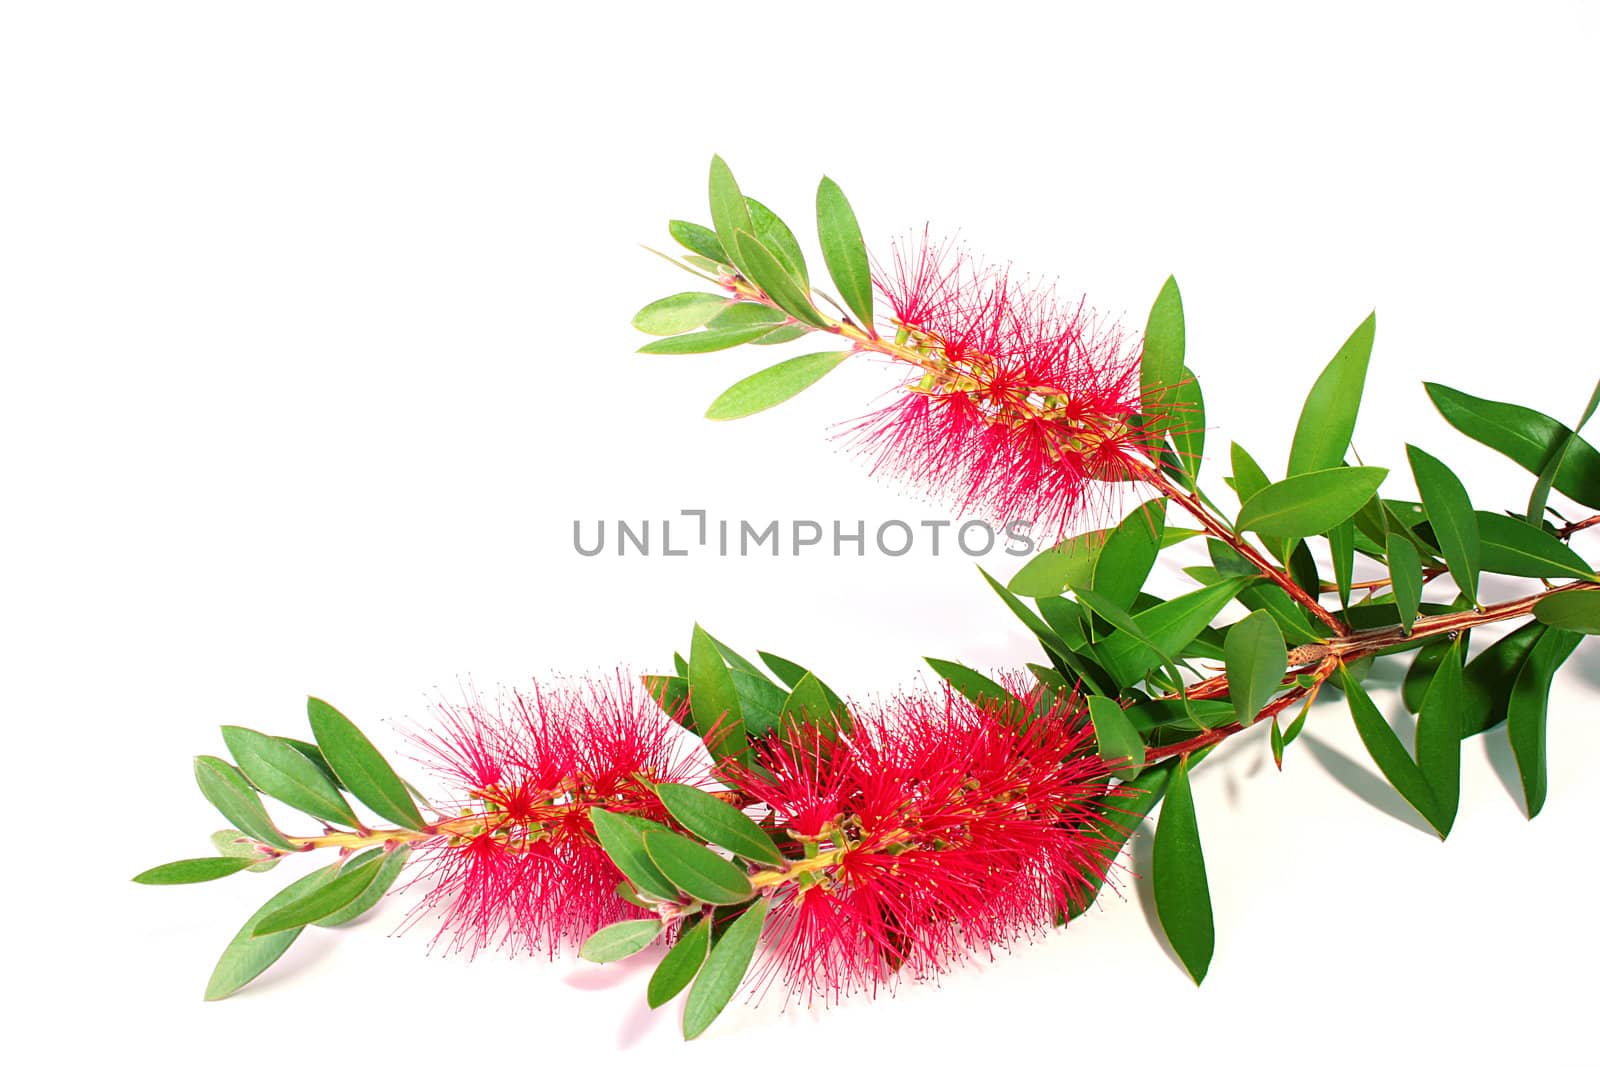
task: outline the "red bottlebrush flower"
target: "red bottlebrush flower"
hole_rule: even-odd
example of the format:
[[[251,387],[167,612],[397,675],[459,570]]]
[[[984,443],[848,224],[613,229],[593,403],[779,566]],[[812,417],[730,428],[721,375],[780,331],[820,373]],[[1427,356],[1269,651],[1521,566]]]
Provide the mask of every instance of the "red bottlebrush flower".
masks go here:
[[[1094,482],[1120,480],[1143,464],[1149,434],[1135,424],[1140,409],[1138,350],[1116,326],[1099,322],[1083,303],[1060,303],[1051,288],[1034,288],[1014,280],[1006,270],[982,267],[959,249],[930,243],[925,236],[915,249],[896,244],[889,273],[875,282],[892,307],[897,343],[878,347],[915,368],[903,394],[887,407],[852,424],[845,433],[855,447],[876,457],[872,469],[905,477],[959,508],[1003,521],[1032,520],[1058,531],[1087,504]]]
[[[760,771],[747,774],[737,783],[746,795],[768,805],[805,851],[775,891],[769,927],[770,964],[761,982],[779,976],[793,995],[831,999],[855,990],[875,991],[899,973],[922,977],[1052,923],[1056,914],[1085,895],[1105,866],[1103,837],[1108,767],[1097,755],[1091,727],[1078,709],[1040,697],[1028,701],[1032,715],[1015,723],[946,689],[903,696],[872,712],[858,714],[854,731],[832,742],[811,735],[764,748]]]
[[[427,765],[466,795],[463,809],[438,834],[417,846],[424,880],[433,882],[411,919],[437,912],[441,926],[434,942],[471,955],[488,946],[554,955],[563,942],[579,943],[603,925],[644,914],[615,895],[622,878],[594,837],[587,810],[596,805],[661,821],[666,816],[651,783],[671,781],[693,784],[701,778],[682,742],[684,735],[635,684],[619,674],[615,679],[501,694],[494,711],[471,693],[462,704],[440,706],[441,727],[415,735]]]

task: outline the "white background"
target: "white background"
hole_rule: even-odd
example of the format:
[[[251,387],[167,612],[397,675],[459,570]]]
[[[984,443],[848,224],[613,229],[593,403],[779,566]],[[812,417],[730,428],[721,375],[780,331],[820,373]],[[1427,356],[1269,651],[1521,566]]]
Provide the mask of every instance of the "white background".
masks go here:
[[[573,519],[662,517],[695,506],[729,517],[916,521],[945,513],[867,475],[827,434],[880,395],[883,374],[851,364],[786,408],[734,425],[702,421],[704,404],[763,357],[760,349],[685,358],[633,356],[632,311],[688,281],[637,245],[667,245],[667,218],[704,219],[705,165],[714,151],[809,241],[812,192],[824,172],[844,185],[875,248],[923,223],[1059,283],[1134,329],[1169,271],[1184,288],[1191,359],[1209,398],[1211,485],[1235,435],[1280,474],[1299,401],[1322,364],[1374,305],[1380,326],[1356,448],[1367,462],[1402,466],[1405,440],[1457,462],[1481,507],[1518,507],[1532,480],[1438,420],[1418,384],[1429,378],[1573,417],[1595,379],[1597,18],[1593,5],[1330,5],[1324,14],[1143,6],[1128,14],[992,2],[980,4],[775,5],[13,4],[0,19],[0,328],[5,564],[7,1039],[58,1063],[158,1044],[171,1062],[270,1062],[389,1045],[401,1063],[608,1061],[616,1057],[825,1060],[1170,1057],[1231,1064],[1394,1056],[1400,1047],[1481,1063],[1512,1055],[1592,1062],[1596,777],[1598,654],[1585,646],[1557,684],[1547,813],[1527,824],[1502,734],[1469,741],[1459,829],[1441,846],[1376,778],[1339,702],[1322,703],[1278,776],[1258,735],[1210,760],[1195,782],[1219,930],[1211,979],[1197,992],[1152,933],[1146,880],[1069,930],[887,999],[822,1010],[735,1007],[686,1054],[670,1012],[645,1012],[643,967],[428,957],[425,936],[390,937],[403,901],[344,934],[315,930],[247,994],[210,1006],[199,997],[216,952],[285,872],[158,890],[126,881],[151,863],[204,852],[216,823],[190,780],[190,755],[220,751],[219,722],[301,733],[306,692],[332,699],[398,753],[397,721],[425,722],[435,692],[596,668],[660,669],[696,620],[738,647],[780,650],[860,696],[906,684],[926,653],[994,668],[1037,655],[965,557],[582,559],[570,547]]]

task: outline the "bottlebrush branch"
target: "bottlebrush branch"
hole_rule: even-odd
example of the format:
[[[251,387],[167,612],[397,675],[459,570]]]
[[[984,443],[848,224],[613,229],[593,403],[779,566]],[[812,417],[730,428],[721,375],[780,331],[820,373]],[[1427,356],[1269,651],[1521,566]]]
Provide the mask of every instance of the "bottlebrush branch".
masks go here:
[[[825,178],[816,199],[818,240],[835,296],[816,289],[794,232],[712,160],[709,226],[674,220],[669,232],[690,253],[675,261],[710,290],[669,295],[637,313],[648,354],[688,354],[825,337],[830,351],[790,357],[727,388],[706,414],[721,419],[748,416],[792,397],[855,355],[904,367],[905,389],[881,410],[845,423],[845,436],[873,465],[967,511],[1066,526],[1129,488],[1143,489],[1115,526],[1064,538],[1004,584],[985,576],[1007,607],[1040,641],[1043,661],[997,680],[948,660],[928,659],[942,684],[871,705],[847,702],[801,665],[767,652],[750,661],[699,628],[671,674],[595,680],[440,708],[439,725],[414,737],[422,765],[444,777],[453,795],[442,810],[427,805],[348,718],[316,698],[308,706],[312,742],[225,727],[231,762],[205,755],[194,766],[201,791],[233,827],[212,836],[220,855],[157,866],[135,879],[153,885],[206,881],[326,848],[337,858],[274,895],[227,945],[206,996],[227,997],[273,964],[308,925],[340,926],[374,907],[413,860],[425,892],[408,922],[433,915],[446,948],[555,954],[566,943],[601,964],[667,943],[645,993],[652,1008],[684,995],[684,1035],[700,1034],[742,988],[824,1000],[927,974],[1083,913],[1114,871],[1119,850],[1159,802],[1152,874],[1160,926],[1196,983],[1207,973],[1215,940],[1189,772],[1217,744],[1260,723],[1279,767],[1325,685],[1338,687],[1374,764],[1443,838],[1459,808],[1461,740],[1504,725],[1531,818],[1547,797],[1546,720],[1551,679],[1585,636],[1600,633],[1600,573],[1569,544],[1600,516],[1566,517],[1549,499],[1600,510],[1600,452],[1578,435],[1600,404],[1599,385],[1573,429],[1539,412],[1427,384],[1428,395],[1451,426],[1517,462],[1534,477],[1526,507],[1482,511],[1446,463],[1410,445],[1405,455],[1421,501],[1385,497],[1388,469],[1347,463],[1377,323],[1368,316],[1310,388],[1281,478],[1273,479],[1235,442],[1226,483],[1239,507],[1223,507],[1200,487],[1206,427],[1203,394],[1187,362],[1182,301],[1174,279],[1161,286],[1141,340],[1127,337],[1086,310],[938,243],[899,244],[876,273],[845,194]],[[1417,718],[1413,745],[1400,740],[1363,686],[1373,659],[1413,651],[1401,697]],[[1167,600],[1143,591],[1159,553],[1198,537],[1210,564],[1185,568],[1196,587]],[[1525,596],[1484,604],[1477,591],[1484,572],[1533,579]],[[263,797],[320,822],[319,832],[301,837],[281,830]],[[1510,621],[1521,625],[1469,659],[1474,630]],[[1427,599],[1445,575],[1458,592]]]

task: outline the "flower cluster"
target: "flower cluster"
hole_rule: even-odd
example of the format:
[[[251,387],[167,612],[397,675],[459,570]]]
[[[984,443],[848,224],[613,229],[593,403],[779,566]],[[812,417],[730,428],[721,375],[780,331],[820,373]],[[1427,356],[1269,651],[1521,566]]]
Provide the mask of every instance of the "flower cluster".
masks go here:
[[[660,782],[696,783],[701,776],[683,748],[684,736],[637,686],[619,674],[615,679],[502,693],[493,711],[478,697],[439,706],[440,727],[415,735],[427,765],[467,798],[467,807],[448,822],[448,829],[417,846],[430,887],[411,918],[437,914],[440,926],[436,941],[470,954],[489,947],[554,955],[563,943],[577,944],[605,924],[644,914],[615,895],[621,876],[595,838],[588,812],[595,805],[660,820],[665,814],[651,785]]]
[[[1122,480],[1143,463],[1150,435],[1139,423],[1139,349],[1117,326],[1098,321],[1082,302],[1060,303],[1052,289],[1019,282],[1005,269],[982,266],[961,249],[924,240],[917,245],[895,244],[890,269],[875,272],[876,285],[891,305],[897,337],[890,354],[915,369],[905,388],[889,406],[850,425],[845,433],[855,448],[874,456],[874,470],[904,477],[965,511],[983,513],[1002,520],[1033,519],[1058,531],[1083,508],[1095,482]]]
[[[1102,837],[1108,770],[1096,753],[1091,727],[1075,707],[1040,696],[1022,703],[1014,720],[946,689],[905,694],[869,711],[857,711],[855,730],[834,740],[813,735],[766,743],[757,764],[738,784],[746,796],[765,804],[805,853],[773,895],[766,983],[778,975],[792,995],[830,999],[855,990],[875,991],[898,972],[921,978],[1046,926],[1089,892],[1105,867]]]

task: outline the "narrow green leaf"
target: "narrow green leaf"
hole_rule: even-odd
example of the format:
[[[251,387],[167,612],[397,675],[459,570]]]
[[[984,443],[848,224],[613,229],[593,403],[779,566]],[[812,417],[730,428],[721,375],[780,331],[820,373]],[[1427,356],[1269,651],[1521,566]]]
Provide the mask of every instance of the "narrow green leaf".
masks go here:
[[[1325,532],[1355,514],[1377,489],[1388,473],[1384,467],[1333,467],[1293,476],[1265,487],[1245,501],[1238,516],[1239,530],[1253,529],[1265,538],[1301,538]]]
[[[696,788],[674,783],[663,783],[657,786],[657,792],[670,815],[686,829],[707,841],[755,863],[778,867],[784,866],[785,860],[766,833],[753,821],[732,805]]]
[[[1100,757],[1108,763],[1114,765],[1117,776],[1125,780],[1131,779],[1142,770],[1145,760],[1145,746],[1138,730],[1133,726],[1121,705],[1115,700],[1100,696],[1090,696],[1087,701]]]
[[[709,186],[710,210],[716,234],[724,252],[720,258],[736,266],[743,272],[744,268],[736,242],[736,234],[740,231],[752,232],[754,228],[746,200],[726,163],[718,156],[714,156],[710,165]]]
[[[817,382],[851,355],[851,350],[798,356],[781,362],[740,380],[718,396],[705,413],[707,419],[728,420],[744,417],[771,408],[796,395]]]
[[[304,927],[298,927],[278,933],[259,937],[255,936],[255,928],[260,920],[301,900],[322,888],[337,875],[338,863],[313,872],[292,883],[271,898],[249,918],[222,953],[208,982],[205,993],[206,1001],[219,1000],[229,996],[256,978],[281,957],[298,937]]]
[[[1534,645],[1515,676],[1509,692],[1507,715],[1507,734],[1518,767],[1529,819],[1538,816],[1548,795],[1547,735],[1548,696],[1555,672],[1581,641],[1581,637],[1571,632],[1551,629],[1545,632]]]
[[[680,932],[676,941],[658,964],[649,981],[647,989],[647,1003],[651,1009],[659,1008],[670,1001],[690,983],[705,962],[710,945],[711,922],[707,919],[700,919],[687,924]]]
[[[731,261],[714,231],[701,225],[683,220],[670,220],[668,226],[669,233],[679,245],[705,259],[731,266]]]
[[[1168,657],[1177,656],[1201,634],[1224,605],[1255,580],[1249,576],[1228,579],[1178,597],[1133,615],[1133,620],[1159,653]],[[1140,677],[1159,663],[1161,657],[1143,642],[1125,630],[1119,630],[1095,646],[1099,661],[1111,674],[1127,683]]]
[[[1387,565],[1393,594],[1399,615],[1402,632],[1408,636],[1421,604],[1423,585],[1423,573],[1420,558],[1411,540],[1397,533],[1392,532],[1387,535],[1386,544]]]
[[[1546,415],[1521,406],[1481,399],[1435,383],[1424,383],[1427,393],[1444,418],[1459,431],[1506,456],[1536,476],[1542,471],[1547,460],[1564,441],[1570,440],[1565,456],[1553,480],[1554,488],[1576,502],[1592,508],[1600,508],[1600,452],[1582,438],[1575,437],[1562,423]]]
[[[830,324],[814,307],[802,282],[790,275],[778,258],[751,233],[741,230],[735,235],[739,253],[747,277],[762,289],[771,300],[797,320],[818,328],[827,328]]]
[[[376,850],[370,850],[371,859],[356,857],[331,881],[291,903],[264,916],[256,924],[253,935],[258,937],[299,928],[340,912],[356,902],[375,880],[383,865],[377,860]]]
[[[159,885],[191,884],[216,880],[249,868],[268,858],[263,856],[258,860],[242,857],[217,856],[175,861],[153,867],[133,877],[133,881],[140,884]]]
[[[209,836],[213,846],[221,856],[251,860],[250,867],[244,868],[252,873],[263,873],[277,866],[281,858],[280,854],[265,852],[265,846],[231,828],[215,832]]]
[[[762,303],[743,301],[729,303],[706,324],[707,328],[713,330],[733,329],[766,325],[774,328],[788,320],[787,314],[780,309],[771,307]]]
[[[328,762],[352,794],[375,813],[408,829],[423,830],[426,825],[404,783],[377,749],[349,719],[331,705],[312,696],[308,701],[308,717],[318,745]]]
[[[317,746],[313,743],[285,736],[276,736],[275,739],[289,745],[310,761],[337,790],[347,791]]]
[[[285,851],[291,851],[294,847],[273,824],[253,787],[234,766],[216,757],[202,755],[194,760],[195,776],[201,792],[228,821],[249,837]]]
[[[1281,630],[1265,610],[1257,610],[1229,627],[1224,643],[1224,656],[1230,697],[1241,725],[1249,726],[1278,689],[1287,670],[1287,650]]]
[[[1468,737],[1485,731],[1505,721],[1508,713],[1511,685],[1535,644],[1548,629],[1544,623],[1533,620],[1495,642],[1469,662],[1463,675],[1462,698],[1463,737]]]
[[[1025,717],[1027,713],[1026,705],[997,682],[974,670],[956,662],[929,657],[924,660],[942,678],[969,701],[985,710],[1002,713],[1015,718]]]
[[[1343,462],[1351,442],[1375,334],[1376,321],[1374,312],[1358,326],[1315,382],[1303,407],[1292,443],[1287,473],[1292,476],[1336,468]]]
[[[781,713],[787,695],[785,691],[762,675],[753,674],[741,669],[730,667],[730,674],[739,702],[748,737],[762,737],[778,729],[781,722]]]
[[[685,333],[705,325],[731,304],[725,295],[696,292],[683,292],[654,301],[642,308],[633,318],[632,324],[637,330],[651,335],[668,336]]]
[[[774,324],[765,323],[743,327],[700,331],[662,339],[642,345],[637,351],[644,354],[697,354],[723,350],[754,341],[772,332],[775,328]]]
[[[1535,524],[1542,523],[1549,495],[1555,479],[1580,432],[1600,405],[1600,382],[1597,382],[1588,402],[1572,432],[1559,438],[1559,444],[1554,448],[1538,473],[1535,486],[1531,494],[1527,512],[1528,521]]]
[[[1148,768],[1134,780],[1124,784],[1125,795],[1119,797],[1106,811],[1104,819],[1092,832],[1104,840],[1104,844],[1097,847],[1100,857],[1092,872],[1086,871],[1086,883],[1079,892],[1069,887],[1069,904],[1064,917],[1069,921],[1083,914],[1093,902],[1104,884],[1106,874],[1129,838],[1165,794],[1176,761],[1168,760],[1157,766]]]
[[[1435,457],[1412,445],[1407,445],[1407,453],[1429,523],[1452,576],[1470,603],[1477,604],[1477,583],[1481,565],[1479,532],[1475,513],[1467,492],[1453,472]]]
[[[758,346],[765,346],[785,344],[809,335],[812,331],[803,325],[791,323],[779,327],[757,339],[748,343]]]
[[[1181,296],[1175,277],[1169,276],[1161,288],[1148,316],[1141,358],[1141,379],[1142,407],[1147,415],[1162,417],[1171,393],[1182,379],[1185,365],[1185,323]]]
[[[1418,715],[1415,743],[1418,768],[1429,787],[1434,803],[1434,817],[1429,820],[1444,838],[1448,835],[1457,813],[1460,795],[1460,750],[1462,738],[1460,706],[1462,677],[1461,648],[1453,641],[1429,685]]]
[[[704,738],[711,753],[719,759],[744,758],[748,752],[748,738],[735,685],[716,642],[697,624],[693,630],[687,676],[693,717],[697,732]]]
[[[691,1039],[704,1032],[727,1005],[742,983],[754,956],[770,904],[767,897],[757,899],[721,933],[695,978],[686,1002],[683,1019],[683,1031],[685,1039]]]
[[[245,776],[262,792],[328,823],[358,828],[362,825],[341,793],[318,767],[294,747],[273,737],[241,727],[225,726],[221,730],[225,743]]]
[[[1189,779],[1189,756],[1181,759],[1167,791],[1158,819],[1152,857],[1152,874],[1158,918],[1170,944],[1197,985],[1204,981],[1214,950],[1214,928],[1207,876]]]
[[[676,901],[680,895],[677,887],[661,870],[645,849],[644,833],[666,831],[665,827],[653,821],[592,807],[588,813],[597,839],[617,869],[638,888],[660,900]]]
[[[1436,801],[1425,777],[1392,729],[1356,679],[1351,676],[1347,668],[1341,666],[1342,686],[1357,730],[1369,754],[1385,777],[1408,803],[1438,830],[1442,822],[1436,810]]]
[[[602,928],[589,937],[580,948],[580,957],[591,962],[603,964],[624,959],[640,951],[652,943],[661,934],[662,924],[658,918],[619,921]]]
[[[839,186],[825,176],[818,185],[816,204],[819,241],[829,274],[842,299],[856,317],[858,326],[871,331],[873,322],[873,288],[867,252],[855,213]]]
[[[1149,575],[1160,550],[1165,521],[1166,497],[1140,504],[1117,525],[1106,538],[1095,559],[1091,586],[1096,593],[1122,608],[1130,608]]]
[[[852,719],[847,706],[812,674],[806,672],[796,682],[781,711],[780,722],[791,731],[803,724],[811,725],[823,738],[834,739],[841,732],[848,732]]]
[[[1191,480],[1197,479],[1202,463],[1206,429],[1206,419],[1203,393],[1196,377],[1185,367],[1180,381],[1172,393],[1173,401],[1168,413],[1167,428],[1171,438],[1173,450],[1180,464]]]
[[[688,896],[715,905],[735,904],[747,899],[754,893],[748,876],[734,864],[694,841],[669,831],[647,831],[643,837],[645,849],[650,858],[667,878]]]
[[[1006,585],[1013,594],[1038,598],[1059,596],[1069,586],[1087,586],[1093,584],[1093,574],[1099,555],[1111,531],[1107,529],[1100,529],[1069,537],[1035,556]]]
[[[802,249],[794,234],[783,220],[763,204],[750,197],[746,197],[746,205],[752,221],[751,234],[777,258],[788,274],[798,281],[803,289],[809,289],[809,275]]]
[[[367,862],[378,863],[378,869],[372,881],[362,893],[348,905],[314,921],[313,925],[321,927],[336,927],[350,923],[372,909],[391,889],[409,858],[412,848],[408,845],[401,845],[391,850],[372,849],[363,854],[371,857]],[[347,870],[360,860],[359,856],[346,865]]]
[[[1543,529],[1500,513],[1477,511],[1476,516],[1480,539],[1481,567],[1488,572],[1538,578],[1562,577],[1596,580],[1596,570],[1567,545]]]
[[[1270,480],[1263,470],[1242,446],[1235,442],[1230,445],[1230,452],[1234,490],[1242,504],[1265,488],[1270,484]]]
[[[1537,619],[1549,626],[1581,634],[1593,635],[1600,634],[1600,589],[1560,591],[1540,600],[1533,610]]]
[[[1330,551],[1341,607],[1348,608],[1353,584],[1356,532],[1354,516],[1331,528],[1327,534],[1330,546]]]

